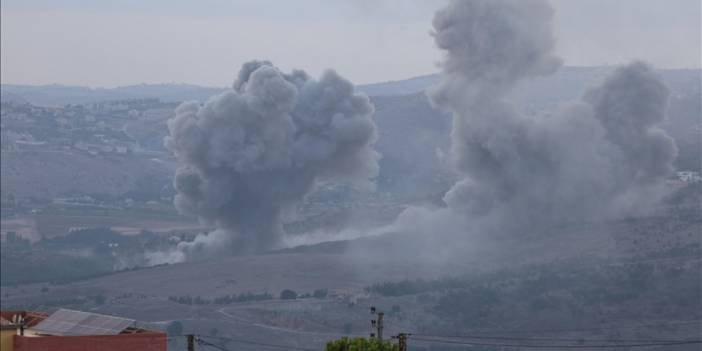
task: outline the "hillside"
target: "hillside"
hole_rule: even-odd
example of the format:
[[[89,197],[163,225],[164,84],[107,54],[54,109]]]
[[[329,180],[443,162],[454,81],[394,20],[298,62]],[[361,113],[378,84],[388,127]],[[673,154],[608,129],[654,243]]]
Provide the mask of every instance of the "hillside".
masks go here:
[[[379,134],[376,149],[382,154],[378,193],[394,197],[409,197],[424,196],[442,191],[450,184],[452,175],[447,168],[451,117],[433,108],[422,91],[436,78],[432,75],[400,81],[357,87],[369,93],[376,110],[375,117]],[[159,188],[170,185],[171,165],[159,170],[156,163],[143,160],[154,156],[121,156],[114,162],[81,155],[80,151],[52,152],[47,154],[39,151],[13,154],[14,145],[3,147],[3,190],[21,197],[52,197],[75,193],[93,193],[99,189],[106,194],[120,195],[134,189],[136,179],[150,179],[159,183]],[[95,112],[79,110],[73,107],[46,110],[28,125],[23,121],[16,125],[7,122],[8,114],[3,115],[3,146],[17,139],[42,140],[55,135],[57,147],[64,149],[67,143],[102,143],[108,137],[117,140],[104,145],[111,149],[115,143],[137,151],[154,151],[158,158],[165,159],[163,141],[166,131],[165,123],[177,104],[146,101],[116,105],[108,110],[102,107]],[[676,141],[681,153],[676,164],[679,169],[699,170],[699,151],[702,147],[702,108],[699,70],[659,70],[672,92],[668,121],[662,126]],[[42,87],[4,86],[2,92],[39,104],[33,94],[40,91],[45,97],[73,103],[99,99],[134,97],[155,97],[171,101],[181,99],[203,99],[219,90],[192,86],[148,85],[109,89],[66,88],[58,86]],[[601,78],[609,68],[588,68],[566,67],[553,76],[533,80],[518,88],[512,97],[525,112],[534,113],[577,98],[589,84]],[[92,177],[79,174],[84,169],[110,169],[111,177]],[[64,119],[78,119],[77,125],[68,130],[55,122]],[[26,177],[19,174],[52,174],[56,177]],[[86,126],[81,118],[91,118],[93,125]],[[2,111],[11,111],[10,105],[5,104]],[[36,172],[40,164],[46,172]]]
[[[125,271],[87,280],[58,285],[38,284],[2,287],[3,303],[10,306],[50,309],[54,306],[79,306],[147,321],[162,328],[171,320],[181,320],[189,331],[206,335],[214,328],[224,337],[264,340],[275,339],[285,344],[315,345],[330,337],[344,333],[366,333],[367,306],[376,305],[387,312],[388,332],[409,331],[431,335],[508,330],[575,330],[570,332],[531,332],[530,335],[589,338],[694,338],[701,316],[702,291],[697,281],[702,269],[700,239],[702,220],[698,212],[675,211],[648,217],[582,225],[511,237],[474,237],[470,247],[459,248],[463,259],[447,261],[428,261],[421,252],[409,250],[404,258],[393,257],[395,242],[414,239],[397,234],[351,241],[331,251],[328,244],[262,255],[232,257]],[[273,296],[261,301],[237,302],[213,302],[219,297],[264,292]],[[278,296],[283,289],[291,289],[301,294],[326,289],[325,296],[279,301]],[[665,329],[661,328],[660,316],[666,316]]]
[[[131,157],[98,157],[72,152],[30,151],[2,152],[2,192],[12,193],[18,196],[39,199],[51,199],[82,194],[99,194],[111,196],[122,196],[141,187],[149,187],[146,183],[148,179],[164,179],[158,182],[159,186],[168,181],[175,168],[173,164],[155,161],[147,158]],[[159,189],[155,189],[157,194]]]
[[[3,84],[1,89],[5,93],[11,94],[33,104],[41,106],[62,106],[68,104],[85,104],[113,100],[144,99],[158,99],[165,102],[178,102],[188,100],[203,100],[222,91],[225,88],[208,87],[186,84],[144,84],[110,88],[94,88],[78,86],[69,86],[57,84],[36,86],[11,84]],[[3,103],[6,97],[3,94]]]

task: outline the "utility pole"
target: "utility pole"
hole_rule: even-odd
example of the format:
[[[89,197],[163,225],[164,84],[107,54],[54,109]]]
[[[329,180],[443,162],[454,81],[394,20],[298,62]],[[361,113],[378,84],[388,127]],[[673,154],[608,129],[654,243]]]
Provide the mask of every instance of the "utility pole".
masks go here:
[[[374,338],[376,335],[375,331],[376,329],[376,321],[375,319],[371,319],[371,325],[370,334],[370,338]],[[371,314],[374,315],[376,312],[376,308],[373,306],[371,306],[370,309]]]
[[[195,351],[195,346],[194,348],[195,340],[194,335],[190,334],[188,334],[187,337],[187,350],[190,351]]]
[[[396,336],[394,336],[392,337],[398,339],[398,341],[399,351],[407,351],[407,337],[412,334],[406,333],[400,333]]]
[[[371,330],[370,337],[373,338],[377,336],[380,341],[384,340],[383,339],[383,330],[384,326],[383,323],[384,313],[379,311],[377,320],[375,319],[371,319]],[[372,305],[370,309],[372,315],[376,315],[376,308]]]

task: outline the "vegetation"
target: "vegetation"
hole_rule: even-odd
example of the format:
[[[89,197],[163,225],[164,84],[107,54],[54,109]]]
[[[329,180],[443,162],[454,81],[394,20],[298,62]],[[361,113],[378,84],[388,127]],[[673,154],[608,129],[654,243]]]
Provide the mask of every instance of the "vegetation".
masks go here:
[[[216,297],[213,299],[207,299],[200,296],[192,296],[188,295],[182,296],[170,296],[169,300],[180,304],[191,305],[199,305],[212,304],[225,305],[239,302],[258,301],[269,300],[273,299],[273,295],[266,292],[260,293],[252,293],[248,292],[246,293],[225,295],[220,297]]]
[[[698,268],[687,266],[685,261],[672,261],[664,263],[634,261],[596,266],[583,266],[577,263],[553,265],[546,264],[527,267],[517,270],[497,272],[469,277],[432,280],[408,280],[378,283],[366,288],[369,292],[383,296],[415,295],[418,302],[426,305],[437,318],[462,327],[478,327],[503,323],[508,319],[521,318],[519,314],[527,314],[532,318],[575,320],[598,320],[603,310],[621,312],[632,318],[640,318],[645,313],[654,313],[658,316],[675,316],[692,311],[698,311],[702,300],[702,288],[699,284]],[[700,249],[695,247],[675,254],[688,254]],[[667,251],[656,251],[656,256],[668,257]],[[401,312],[399,307],[390,311],[391,315]],[[693,312],[691,317],[700,318],[700,312]],[[644,310],[639,306],[652,306]]]
[[[121,259],[129,260],[131,256],[137,256],[147,249],[154,250],[161,246],[167,238],[148,232],[144,232],[139,235],[125,236],[108,228],[91,228],[72,231],[66,235],[43,239],[33,244],[28,240],[14,234],[8,235],[7,242],[1,246],[0,265],[0,284],[4,286],[40,282],[49,282],[55,284],[59,284],[106,275],[118,272],[115,268],[122,264]],[[132,268],[125,268],[121,271],[140,269],[136,266]]]
[[[36,282],[49,282],[57,284],[101,275],[113,271],[112,262],[96,257],[82,257],[59,253],[50,253],[38,251],[7,250],[3,247],[0,263],[0,284],[4,286]]]
[[[392,297],[407,295],[413,295],[431,291],[464,288],[470,285],[468,281],[455,278],[442,278],[444,279],[432,280],[425,280],[421,279],[413,280],[405,280],[394,282],[387,282],[377,283],[364,289],[368,292],[375,293],[383,296]]]
[[[499,304],[500,300],[497,290],[483,287],[475,287],[468,289],[452,292],[442,297],[435,307],[435,313],[442,315],[447,315],[461,319],[464,325],[469,326],[478,326],[482,320],[490,315],[495,307]]]
[[[359,337],[351,339],[344,337],[338,340],[328,342],[326,345],[325,351],[399,351],[399,347],[396,345],[388,341],[381,341],[377,339],[368,339]]]
[[[297,299],[298,295],[295,291],[288,289],[284,289],[280,294],[280,299],[283,300],[290,300]]]
[[[226,295],[218,298],[214,298],[213,301],[214,304],[229,304],[239,302],[256,301],[269,300],[273,299],[273,295],[272,295],[267,292],[259,293],[259,294],[247,292],[248,293],[242,293],[238,295],[234,294],[230,295]]]
[[[328,290],[326,289],[316,289],[313,293],[312,295],[314,298],[318,298],[322,299],[327,297],[328,293]]]

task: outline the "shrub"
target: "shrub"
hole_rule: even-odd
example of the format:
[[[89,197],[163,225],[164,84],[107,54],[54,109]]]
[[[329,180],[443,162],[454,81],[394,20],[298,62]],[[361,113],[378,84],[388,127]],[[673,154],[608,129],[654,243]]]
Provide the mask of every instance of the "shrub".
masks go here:
[[[388,341],[381,341],[377,339],[368,339],[359,337],[351,339],[344,337],[340,339],[328,342],[326,345],[325,351],[399,351],[399,347]]]
[[[104,305],[106,301],[106,297],[104,295],[100,294],[92,297],[93,300],[96,305],[100,306]]]
[[[496,290],[484,287],[476,287],[455,292],[452,292],[440,298],[434,309],[437,314],[446,316],[452,319],[456,319],[461,320],[469,326],[479,325],[481,320],[489,316],[501,300]]]
[[[280,294],[280,299],[283,300],[290,300],[297,299],[297,294],[295,291],[288,289],[284,289]]]
[[[328,290],[326,289],[316,289],[315,291],[314,289],[313,296],[314,298],[318,298],[322,299],[327,297],[328,293]]]

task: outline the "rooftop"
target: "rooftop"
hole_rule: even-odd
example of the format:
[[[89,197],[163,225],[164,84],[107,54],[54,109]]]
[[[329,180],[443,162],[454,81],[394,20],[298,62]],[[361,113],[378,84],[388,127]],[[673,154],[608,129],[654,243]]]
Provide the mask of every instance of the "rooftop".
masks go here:
[[[60,309],[49,315],[41,312],[25,311],[0,311],[0,324],[3,329],[15,329],[16,325],[13,322],[13,316],[20,316],[24,318],[25,324],[25,328],[34,336],[76,336],[99,335],[135,334],[151,332],[150,331],[137,327],[136,320],[100,314],[66,309]]]

